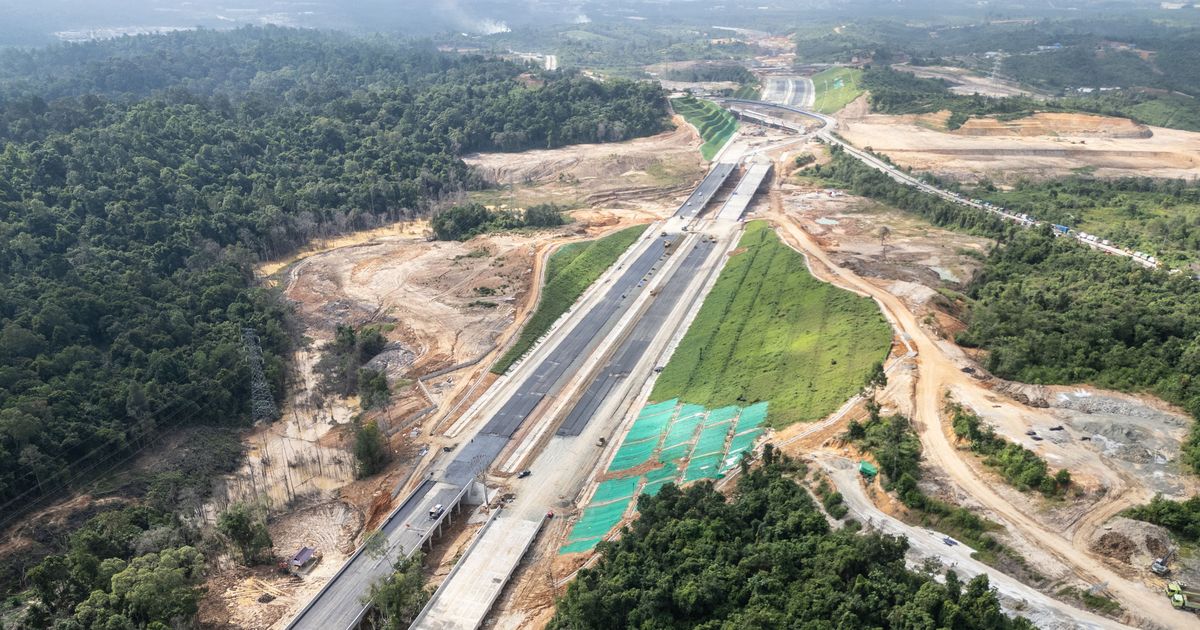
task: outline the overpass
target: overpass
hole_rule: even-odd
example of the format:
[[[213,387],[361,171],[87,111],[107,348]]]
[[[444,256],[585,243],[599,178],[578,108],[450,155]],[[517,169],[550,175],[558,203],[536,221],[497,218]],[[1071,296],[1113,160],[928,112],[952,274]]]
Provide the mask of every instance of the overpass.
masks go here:
[[[769,161],[763,162],[751,162],[734,191],[716,214],[717,220],[738,221],[743,217],[751,202],[772,170],[773,164]]]

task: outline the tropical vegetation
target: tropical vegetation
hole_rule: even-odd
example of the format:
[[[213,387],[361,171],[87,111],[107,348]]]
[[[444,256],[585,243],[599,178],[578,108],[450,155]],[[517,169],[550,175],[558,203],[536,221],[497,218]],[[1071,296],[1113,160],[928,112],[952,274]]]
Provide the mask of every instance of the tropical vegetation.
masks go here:
[[[806,474],[802,465],[767,449],[761,465],[744,471],[730,500],[706,481],[682,490],[668,484],[657,495],[638,498],[638,518],[614,541],[600,542],[598,563],[580,570],[557,607],[550,629],[687,628],[786,628],[791,627],[1008,629],[1034,627],[1027,620],[1005,616],[984,574],[964,584],[951,569],[942,582],[905,568],[906,539],[877,534],[859,534],[856,528],[832,529],[806,489],[796,482]]]
[[[528,68],[499,60],[442,54],[426,47],[315,32],[272,28],[135,38],[0,54],[0,253],[0,502],[10,514],[39,496],[89,478],[83,473],[112,463],[169,430],[193,423],[244,424],[251,394],[241,330],[253,327],[262,343],[267,377],[277,398],[284,392],[284,356],[293,343],[283,304],[254,284],[253,263],[288,253],[309,240],[423,213],[443,197],[483,184],[458,157],[467,151],[508,150],[620,139],[659,132],[667,125],[664,95],[656,85],[623,81],[597,82],[578,75],[555,73],[534,82],[519,80]]]
[[[676,399],[713,408],[731,405],[745,406],[762,401],[770,401],[769,423],[778,426],[825,417],[858,391],[876,374],[876,364],[884,359],[891,348],[892,330],[873,301],[815,279],[808,271],[804,257],[780,241],[768,222],[749,222],[739,244],[739,252],[728,261],[677,349],[659,376],[650,397],[654,400]]]

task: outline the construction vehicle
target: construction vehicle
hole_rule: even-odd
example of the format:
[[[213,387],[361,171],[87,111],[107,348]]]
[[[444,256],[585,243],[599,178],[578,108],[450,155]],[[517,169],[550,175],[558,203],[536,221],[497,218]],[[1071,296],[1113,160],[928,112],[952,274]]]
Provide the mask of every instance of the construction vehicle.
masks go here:
[[[1179,582],[1171,581],[1166,588],[1166,594],[1175,608],[1186,610],[1195,611],[1200,610],[1200,592],[1189,590]]]
[[[1171,550],[1162,557],[1156,558],[1153,560],[1150,566],[1150,570],[1157,575],[1163,576],[1170,574],[1169,564],[1175,552]]]

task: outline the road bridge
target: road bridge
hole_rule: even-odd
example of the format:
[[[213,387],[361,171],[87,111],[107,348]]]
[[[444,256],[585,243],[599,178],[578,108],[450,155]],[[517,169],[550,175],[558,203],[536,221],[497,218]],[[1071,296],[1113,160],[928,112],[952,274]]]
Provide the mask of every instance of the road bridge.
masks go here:
[[[473,630],[479,627],[544,524],[544,519],[528,519],[502,514],[502,510],[497,512],[498,517],[490,519],[434,594],[410,627],[414,630]],[[477,547],[495,552],[493,553],[473,553]]]
[[[738,221],[743,217],[751,202],[772,170],[773,164],[767,160],[763,162],[751,162],[731,196],[723,205],[716,215],[717,220]]]

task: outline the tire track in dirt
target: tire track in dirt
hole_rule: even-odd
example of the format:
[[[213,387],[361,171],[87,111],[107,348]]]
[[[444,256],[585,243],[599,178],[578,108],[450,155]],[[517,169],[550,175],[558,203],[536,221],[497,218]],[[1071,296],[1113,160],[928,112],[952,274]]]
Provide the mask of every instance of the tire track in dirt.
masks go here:
[[[1084,522],[1071,539],[1051,530],[995,492],[964,459],[944,431],[940,408],[943,393],[950,386],[969,390],[980,386],[962,373],[901,300],[850,271],[837,266],[812,237],[784,214],[778,190],[772,189],[770,220],[779,228],[784,241],[805,255],[811,272],[822,280],[874,299],[897,331],[908,334],[917,348],[916,397],[914,425],[918,430],[926,461],[949,476],[954,483],[1019,532],[1030,542],[1069,568],[1081,579],[1091,584],[1106,583],[1108,591],[1121,603],[1136,624],[1172,628],[1196,628],[1195,620],[1191,615],[1175,610],[1165,598],[1142,585],[1117,574],[1082,548],[1086,545],[1086,525],[1103,523],[1103,513],[1116,513],[1131,501],[1123,493],[1092,508],[1097,514]]]

